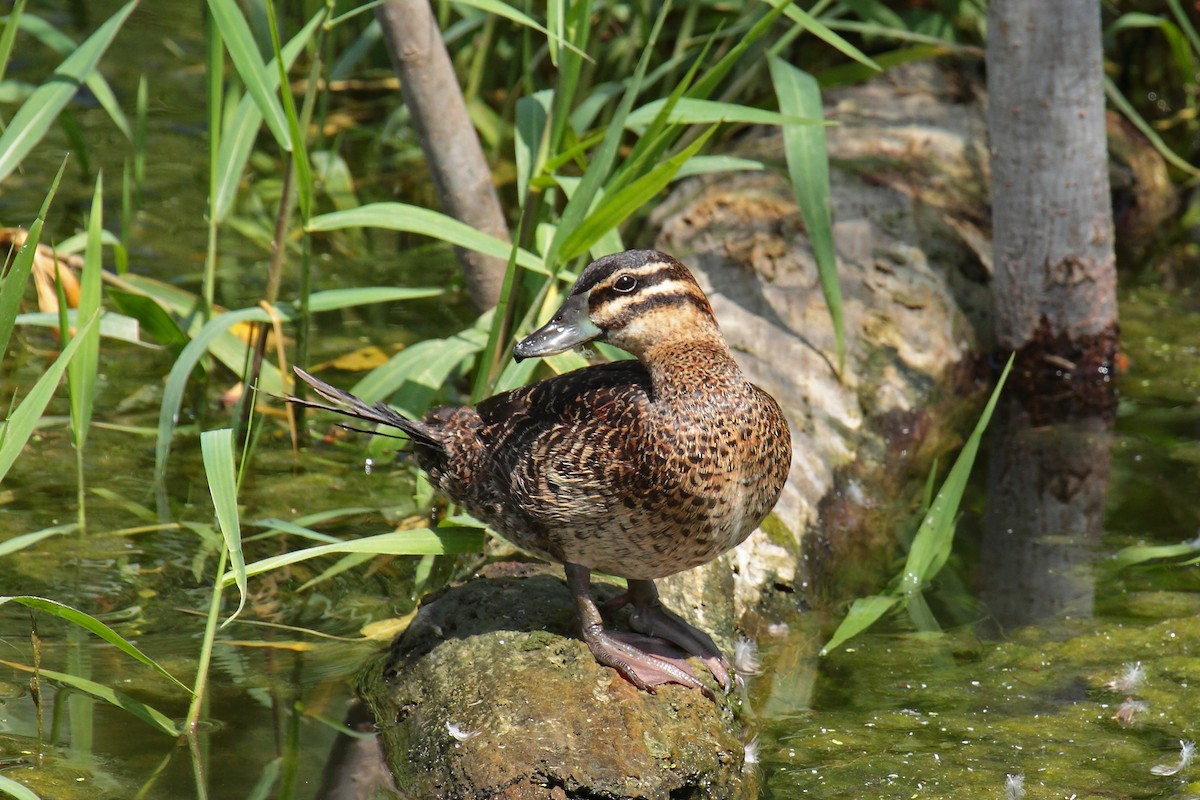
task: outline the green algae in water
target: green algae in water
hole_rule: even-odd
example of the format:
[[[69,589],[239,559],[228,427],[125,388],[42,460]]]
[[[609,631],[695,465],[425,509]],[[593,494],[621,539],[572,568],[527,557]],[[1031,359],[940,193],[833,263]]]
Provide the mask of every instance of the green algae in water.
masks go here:
[[[814,687],[812,711],[769,722],[765,737],[775,742],[760,754],[771,798],[1006,798],[1008,776],[1022,776],[1025,798],[1181,798],[1195,796],[1200,767],[1185,766],[1175,774],[1162,774],[1179,765],[1181,743],[1196,740],[1200,722],[1200,617],[1191,616],[1144,626],[1091,619],[1067,620],[1066,638],[1027,628],[1001,644],[982,643],[964,634],[942,637],[866,635],[848,650],[824,658]]]

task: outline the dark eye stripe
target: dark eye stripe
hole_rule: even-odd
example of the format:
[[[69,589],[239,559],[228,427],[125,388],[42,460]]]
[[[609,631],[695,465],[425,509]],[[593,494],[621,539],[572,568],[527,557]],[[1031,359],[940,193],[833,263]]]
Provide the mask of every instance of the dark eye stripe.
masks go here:
[[[659,284],[669,280],[679,280],[679,272],[674,268],[668,265],[647,273],[631,272],[631,277],[636,277],[638,290]],[[593,290],[588,302],[592,308],[596,308],[617,298],[630,296],[628,292],[620,292],[611,286]]]
[[[712,316],[711,308],[706,299],[690,292],[680,291],[681,292],[654,295],[624,307],[617,318],[611,321],[603,321],[606,328],[615,329],[623,327],[634,318],[649,311],[683,305],[690,304],[707,315]]]

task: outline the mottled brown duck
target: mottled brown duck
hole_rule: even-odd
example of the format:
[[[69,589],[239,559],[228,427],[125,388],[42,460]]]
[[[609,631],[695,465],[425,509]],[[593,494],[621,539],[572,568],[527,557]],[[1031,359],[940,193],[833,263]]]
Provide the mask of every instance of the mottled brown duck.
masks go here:
[[[591,341],[605,341],[630,353],[637,359],[591,366],[492,397],[473,407],[440,407],[419,420],[408,419],[383,403],[369,404],[298,369],[297,373],[331,404],[291,400],[404,431],[410,438],[417,460],[436,488],[515,545],[546,560],[562,564],[578,609],[583,638],[599,662],[616,669],[641,689],[672,682],[705,689],[683,660],[663,652],[662,639],[703,660],[726,691],[731,685],[730,667],[711,638],[660,604],[654,580],[707,563],[742,542],[774,506],[788,474],[791,452],[790,430],[773,397],[745,379],[721,333],[707,298],[686,267],[664,253],[642,249],[601,258],[584,269],[557,315],[514,347],[517,360],[555,354]],[[607,630],[588,589],[592,569],[627,579],[628,591],[619,599],[632,605],[631,633]]]

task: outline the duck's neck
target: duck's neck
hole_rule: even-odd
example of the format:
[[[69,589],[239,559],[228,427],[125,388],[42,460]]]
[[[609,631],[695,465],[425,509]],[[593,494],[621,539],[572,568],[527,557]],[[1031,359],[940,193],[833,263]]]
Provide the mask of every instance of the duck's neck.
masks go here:
[[[670,341],[654,346],[637,355],[649,370],[655,398],[665,399],[701,392],[721,392],[727,384],[744,382],[740,371],[725,341],[719,336]]]

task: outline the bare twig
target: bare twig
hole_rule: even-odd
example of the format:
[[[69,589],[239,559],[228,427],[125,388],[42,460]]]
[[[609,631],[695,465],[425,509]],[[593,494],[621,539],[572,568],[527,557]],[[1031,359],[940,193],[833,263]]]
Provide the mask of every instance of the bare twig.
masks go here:
[[[510,236],[488,166],[428,0],[390,0],[375,9],[395,69],[444,212],[479,230],[507,241]],[[481,312],[497,304],[506,268],[506,261],[461,249],[456,250],[474,307]]]

